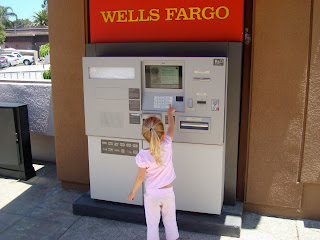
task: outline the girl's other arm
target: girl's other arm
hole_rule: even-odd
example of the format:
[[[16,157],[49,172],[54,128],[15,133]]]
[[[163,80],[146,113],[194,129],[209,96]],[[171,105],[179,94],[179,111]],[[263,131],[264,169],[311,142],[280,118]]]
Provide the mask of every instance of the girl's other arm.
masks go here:
[[[169,108],[167,111],[168,119],[168,126],[167,135],[169,135],[173,140],[174,132],[174,121],[173,114],[175,111],[175,110],[171,105],[170,103]]]
[[[139,167],[138,173],[134,184],[131,192],[127,197],[127,200],[132,201],[133,201],[137,191],[141,185],[144,180],[146,171],[146,168],[141,168]]]

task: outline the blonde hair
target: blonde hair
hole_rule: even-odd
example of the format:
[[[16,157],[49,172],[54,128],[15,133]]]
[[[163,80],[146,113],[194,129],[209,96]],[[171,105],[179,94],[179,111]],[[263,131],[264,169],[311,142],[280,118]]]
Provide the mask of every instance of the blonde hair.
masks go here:
[[[161,147],[161,139],[164,133],[164,127],[162,122],[159,118],[155,117],[152,116],[144,120],[142,128],[142,134],[144,138],[148,141],[150,145],[149,147],[151,154],[155,159],[158,165],[162,165],[162,161],[160,155],[162,150]]]

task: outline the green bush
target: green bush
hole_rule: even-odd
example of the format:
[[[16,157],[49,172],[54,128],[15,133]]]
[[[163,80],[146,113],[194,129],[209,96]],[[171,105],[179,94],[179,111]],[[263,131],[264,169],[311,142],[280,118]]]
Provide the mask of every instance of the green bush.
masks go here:
[[[47,44],[43,45],[41,45],[39,51],[39,55],[40,57],[44,57],[49,54],[50,54],[50,46],[48,42]]]
[[[51,68],[49,68],[49,70],[44,71],[43,74],[43,78],[46,79],[51,79]]]

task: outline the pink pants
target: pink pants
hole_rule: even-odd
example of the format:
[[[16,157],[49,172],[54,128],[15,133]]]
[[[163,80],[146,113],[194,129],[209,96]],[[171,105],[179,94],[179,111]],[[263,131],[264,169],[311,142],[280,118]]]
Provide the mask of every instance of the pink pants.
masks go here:
[[[175,240],[179,238],[179,235],[176,220],[176,216],[175,197],[172,186],[171,188],[160,189],[149,191],[144,195],[144,199],[145,213],[147,225],[147,240],[159,240],[159,225],[161,213],[162,213],[162,220],[165,228],[166,240]]]

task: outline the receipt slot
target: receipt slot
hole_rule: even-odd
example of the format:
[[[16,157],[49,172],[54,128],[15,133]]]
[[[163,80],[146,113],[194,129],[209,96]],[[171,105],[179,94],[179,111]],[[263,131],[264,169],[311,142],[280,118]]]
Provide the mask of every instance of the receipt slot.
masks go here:
[[[214,214],[220,214],[223,202],[225,154],[226,95],[228,58],[222,57],[84,57],[83,62],[84,92],[86,133],[88,137],[90,178],[91,197],[95,199],[139,205],[143,205],[143,186],[137,193],[134,202],[128,202],[125,197],[130,191],[136,176],[137,168],[135,161],[135,156],[141,148],[148,148],[148,143],[142,138],[141,131],[143,120],[153,115],[163,120],[166,129],[168,125],[166,112],[170,103],[176,109],[175,118],[175,133],[173,141],[173,162],[177,177],[174,183],[177,210]]]

